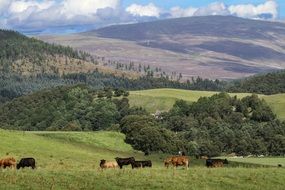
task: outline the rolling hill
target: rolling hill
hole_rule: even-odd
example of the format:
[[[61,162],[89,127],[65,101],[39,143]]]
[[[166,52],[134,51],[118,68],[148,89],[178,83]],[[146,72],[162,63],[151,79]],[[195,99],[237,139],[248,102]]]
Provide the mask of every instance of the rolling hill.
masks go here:
[[[171,19],[142,23],[111,26],[84,33],[64,36],[45,36],[40,38],[48,42],[53,42],[65,45],[69,45],[78,49],[110,59],[128,63],[131,61],[137,64],[144,64],[162,68],[162,70],[173,74],[173,72],[180,73],[186,78],[190,78],[193,76],[200,76],[204,78],[221,79],[232,79],[239,78],[273,70],[284,69],[285,48],[285,24],[283,23],[244,19],[230,16],[206,16],[204,17],[195,17]]]
[[[158,110],[163,111],[168,111],[172,107],[176,100],[180,99],[191,102],[197,101],[201,97],[206,96],[204,97],[209,97],[218,92],[210,91],[192,91],[188,90],[168,89],[151,89],[153,90],[131,91],[129,98],[131,106],[140,106],[153,113],[154,113]],[[275,95],[258,95],[262,98],[267,102],[279,119],[285,120],[285,94],[277,94]],[[229,93],[233,96],[237,96],[239,98],[241,98],[252,94],[247,93]]]
[[[153,155],[145,158],[142,153],[135,151],[128,145],[123,142],[125,136],[116,132],[95,132],[91,133],[77,132],[26,132],[6,131],[0,129],[0,157],[13,156],[18,160],[22,157],[35,157],[37,164],[37,170],[26,169],[17,171],[11,169],[5,170],[0,169],[0,176],[1,188],[6,189],[110,189],[144,189],[146,186],[151,189],[164,189],[168,188],[191,189],[228,189],[229,185],[237,189],[260,189],[261,185],[264,189],[283,189],[283,182],[285,170],[274,167],[265,168],[254,165],[236,164],[232,161],[228,167],[210,170],[204,166],[204,160],[192,160],[188,171],[181,169],[173,170],[164,168],[162,162],[166,155]],[[138,159],[152,159],[154,167],[150,169],[143,169],[133,170],[128,167],[122,170],[110,170],[102,171],[98,169],[100,159],[112,160],[117,156],[125,157],[132,156]]]

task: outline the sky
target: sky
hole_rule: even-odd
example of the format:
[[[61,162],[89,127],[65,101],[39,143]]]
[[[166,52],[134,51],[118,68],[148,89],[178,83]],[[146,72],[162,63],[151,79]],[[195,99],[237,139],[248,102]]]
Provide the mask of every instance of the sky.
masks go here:
[[[221,15],[225,16],[230,15],[244,18],[277,21],[285,21],[285,0],[0,0],[0,28],[17,30],[26,34],[62,34],[86,31],[110,25],[151,21],[161,19],[198,16]]]

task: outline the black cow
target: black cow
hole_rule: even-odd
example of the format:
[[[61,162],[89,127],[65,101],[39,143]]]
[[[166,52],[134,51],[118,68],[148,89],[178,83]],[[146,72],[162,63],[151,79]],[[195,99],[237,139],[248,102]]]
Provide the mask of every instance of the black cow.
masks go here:
[[[18,169],[27,167],[31,167],[33,169],[37,168],[36,167],[36,163],[34,158],[22,158],[18,164],[17,164],[16,168]]]
[[[132,165],[132,169],[137,168],[152,167],[152,163],[151,160],[146,160],[148,161],[134,161],[130,164]]]
[[[123,166],[124,165],[128,165],[135,161],[135,158],[133,157],[126,158],[122,158],[116,157],[115,159],[117,162],[121,170]]]
[[[209,167],[223,167],[225,163],[226,164],[230,164],[229,163],[227,159],[207,159],[206,162],[206,166]]]

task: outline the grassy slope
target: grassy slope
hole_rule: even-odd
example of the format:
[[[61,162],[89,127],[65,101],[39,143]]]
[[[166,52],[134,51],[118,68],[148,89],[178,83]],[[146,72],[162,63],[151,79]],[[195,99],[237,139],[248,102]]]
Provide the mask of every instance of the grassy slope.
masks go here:
[[[99,160],[103,158],[111,160],[116,156],[134,156],[138,159],[147,159],[140,153],[135,151],[128,145],[123,142],[124,135],[114,132],[101,132],[89,133],[67,132],[12,132],[0,130],[0,157],[3,157],[6,153],[19,159],[21,157],[32,156],[36,158],[38,168],[34,171],[27,169],[18,171],[12,170],[0,170],[0,189],[147,189],[227,189],[230,187],[234,189],[268,189],[282,189],[285,175],[285,170],[278,168],[244,168],[240,167],[234,168],[229,167],[216,169],[209,169],[202,165],[203,161],[192,160],[189,171],[180,169],[176,170],[162,168],[162,160],[165,156],[154,155],[148,159],[154,160],[154,168],[150,169],[138,170],[125,169],[123,170],[112,170],[101,172],[98,168]]]
[[[168,89],[152,89],[154,90],[132,91],[131,92],[129,97],[131,106],[140,106],[145,108],[149,111],[153,113],[157,110],[167,111],[172,107],[176,100],[181,99],[191,102],[196,101],[203,96],[211,96],[218,92],[204,91],[192,91],[188,90]],[[285,94],[279,94],[277,95],[266,96],[264,95],[258,95],[265,99],[280,119],[285,120]],[[249,95],[252,95],[248,93],[231,93],[232,96],[237,95],[238,99]]]
[[[285,94],[276,94],[278,95],[264,96],[265,101],[266,100],[273,110],[281,120],[285,120]]]

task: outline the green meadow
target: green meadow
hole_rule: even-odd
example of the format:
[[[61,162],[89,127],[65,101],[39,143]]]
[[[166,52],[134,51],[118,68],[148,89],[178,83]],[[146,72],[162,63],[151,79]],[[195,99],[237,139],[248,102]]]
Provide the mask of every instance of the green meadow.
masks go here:
[[[117,132],[24,132],[0,130],[0,157],[13,156],[18,160],[23,157],[35,157],[37,164],[37,170],[27,169],[16,170],[12,169],[0,169],[0,189],[36,189],[52,189],[56,190],[61,189],[152,189],[215,189],[220,190],[232,188],[233,189],[284,189],[285,173],[285,169],[271,166],[256,165],[258,164],[268,164],[265,162],[250,164],[232,162],[224,168],[219,168],[209,169],[204,166],[204,160],[191,159],[189,171],[182,168],[174,169],[167,169],[163,167],[163,160],[167,155],[157,154],[146,157],[140,152],[133,150],[132,147],[124,143],[124,135]],[[98,168],[100,159],[113,160],[117,156],[125,157],[132,156],[139,160],[144,159],[149,159],[153,161],[153,168],[132,170],[129,166],[124,169],[113,169],[102,171]],[[278,160],[270,161],[274,165],[279,162],[284,163],[285,158],[278,158]]]
[[[283,157],[267,157],[259,158],[251,157],[249,158],[227,158],[228,160],[241,163],[247,163],[258,164],[262,165],[275,166],[275,167],[279,165],[280,163],[283,166],[285,166],[285,158]]]
[[[133,106],[137,106],[145,108],[148,111],[152,113],[156,112],[156,110],[164,111],[168,111],[172,107],[176,100],[182,99],[186,101],[191,102],[197,101],[200,97],[208,97],[219,92],[207,91],[193,91],[189,90],[169,89],[153,89],[151,90],[131,91],[129,96],[130,104]],[[258,95],[262,98],[269,104],[273,110],[277,115],[280,120],[285,120],[285,94],[279,94],[275,95]],[[236,96],[240,98],[250,95],[252,95],[248,93],[230,93],[231,96]]]

